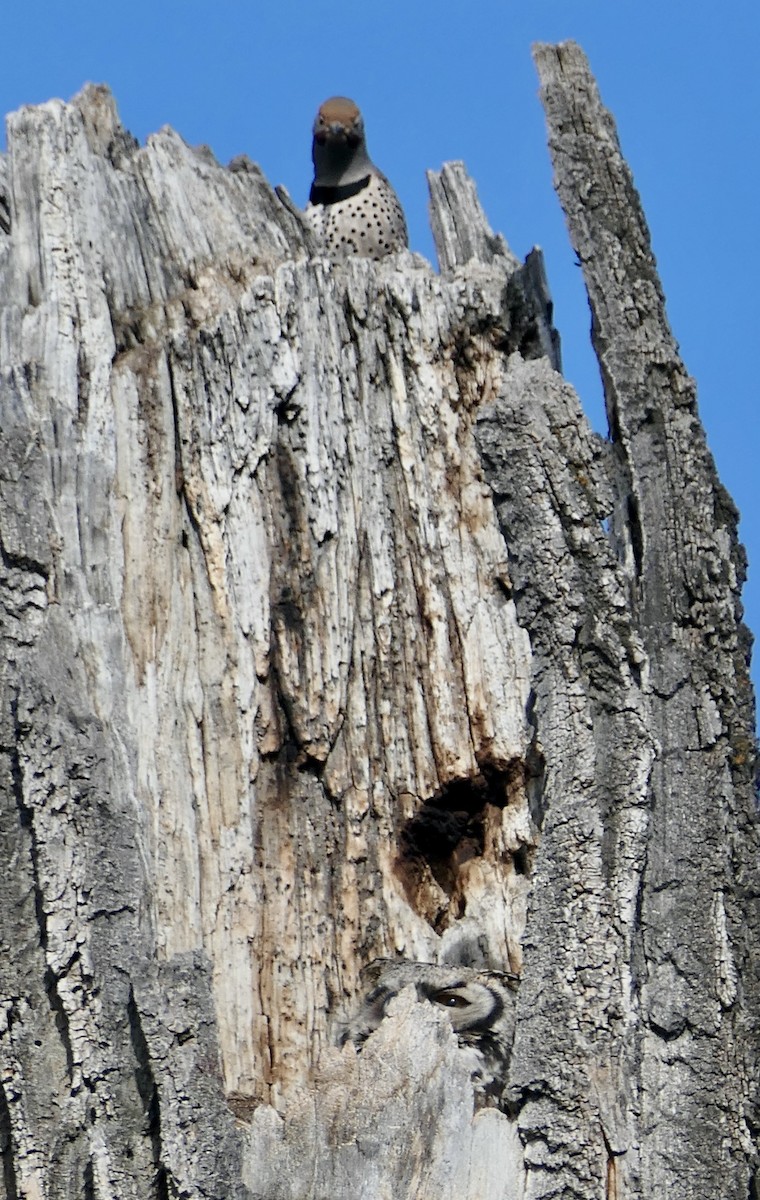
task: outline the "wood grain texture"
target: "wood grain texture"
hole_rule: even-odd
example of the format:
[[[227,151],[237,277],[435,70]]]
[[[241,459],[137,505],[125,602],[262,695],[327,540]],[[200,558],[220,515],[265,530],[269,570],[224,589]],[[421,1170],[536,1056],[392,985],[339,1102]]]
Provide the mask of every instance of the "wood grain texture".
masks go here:
[[[620,250],[616,294],[600,273],[596,339],[615,414],[609,443],[591,434],[559,367],[559,348],[540,251],[521,265],[489,227],[461,163],[429,177],[441,274],[406,251],[382,262],[321,260],[299,211],[244,157],[224,168],[165,129],[140,148],[121,127],[108,91],[89,87],[77,98],[14,113],[0,173],[0,596],[3,618],[0,850],[0,1150],[5,1197],[251,1197],[273,1200],[681,1196],[746,1198],[753,1161],[749,1087],[755,1061],[753,741],[738,594],[742,570],[732,506],[715,479],[688,384],[676,363],[644,234],[632,234],[646,267],[633,277]],[[335,1029],[355,1001],[360,969],[375,956],[458,962],[522,975],[508,1104],[476,1111],[468,1066],[444,1014],[402,992],[361,1050],[334,1047]],[[590,145],[616,143],[575,50],[538,50],[563,201],[612,169],[575,151],[564,168],[565,108],[577,92]],[[620,187],[614,229],[640,219],[629,186]],[[609,232],[583,217],[600,263]],[[632,341],[629,294],[640,308]]]
[[[473,928],[486,963],[519,967],[528,879],[524,863],[538,838],[527,800],[529,644],[510,599],[506,555],[472,433],[473,409],[498,388],[504,347],[537,344],[530,296],[504,303],[514,261],[444,279],[409,254],[386,265],[311,261],[297,216],[245,161],[226,170],[166,130],[140,148],[121,129],[108,93],[89,88],[73,102],[23,110],[10,121],[11,234],[3,251],[3,562],[11,650],[4,670],[8,861],[7,886],[28,900],[5,962],[8,1161],[17,1192],[116,1195],[198,1187],[205,1172],[211,1194],[239,1192],[240,1137],[224,1099],[240,1117],[267,1100],[284,1110],[311,1080],[336,1012],[351,1000],[360,966],[379,953],[430,959]],[[189,1150],[182,1129],[208,1100],[209,1078],[217,1080],[216,1125]],[[203,980],[175,1015],[171,982],[190,962]],[[449,843],[431,845],[426,808],[457,816]],[[33,996],[38,1039],[23,1016]]]

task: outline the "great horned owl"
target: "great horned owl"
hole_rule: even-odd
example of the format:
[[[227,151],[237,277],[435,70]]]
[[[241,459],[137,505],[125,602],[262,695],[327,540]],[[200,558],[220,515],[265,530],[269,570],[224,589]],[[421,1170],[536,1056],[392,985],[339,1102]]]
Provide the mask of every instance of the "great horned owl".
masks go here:
[[[514,975],[459,966],[441,966],[406,960],[374,959],[360,974],[365,993],[361,1006],[356,1013],[340,1030],[337,1044],[342,1045],[351,1040],[359,1049],[386,1016],[388,1005],[406,987],[413,986],[419,1000],[429,1002],[445,1011],[461,1046],[473,1052],[472,1079],[476,1094],[482,1104],[498,1105],[502,1097],[513,1040],[515,997],[518,981]]]

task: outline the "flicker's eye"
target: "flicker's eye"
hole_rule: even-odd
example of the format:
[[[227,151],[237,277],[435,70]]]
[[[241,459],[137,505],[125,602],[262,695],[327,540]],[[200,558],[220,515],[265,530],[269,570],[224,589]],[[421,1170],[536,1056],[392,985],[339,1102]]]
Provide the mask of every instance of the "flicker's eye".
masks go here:
[[[433,1001],[447,1008],[461,1008],[468,1007],[469,1001],[464,997],[457,993],[452,991],[444,990],[433,996]]]

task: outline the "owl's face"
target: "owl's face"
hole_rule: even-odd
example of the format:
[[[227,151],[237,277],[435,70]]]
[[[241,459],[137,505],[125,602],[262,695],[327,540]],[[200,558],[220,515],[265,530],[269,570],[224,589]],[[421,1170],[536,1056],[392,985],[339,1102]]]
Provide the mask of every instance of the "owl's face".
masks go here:
[[[419,998],[445,1010],[456,1033],[487,1026],[501,1015],[503,1004],[500,996],[483,982],[459,977],[461,973],[444,970],[447,980],[425,977],[429,972],[435,973],[439,970],[426,964],[397,963],[392,960],[375,960],[388,962],[388,968],[378,983],[367,993],[360,1011],[344,1032],[343,1041],[351,1040],[360,1045],[377,1027],[385,1016],[390,1001],[405,987],[413,985]],[[402,969],[410,966],[428,969],[422,975]]]
[[[338,1041],[342,1045],[351,1040],[359,1049],[385,1018],[390,1001],[406,987],[413,986],[418,998],[444,1010],[461,1045],[476,1052],[476,1065],[471,1074],[477,1091],[488,1097],[499,1096],[504,1086],[514,1030],[515,977],[493,972],[461,967],[444,967],[404,960],[376,959],[362,973],[362,982],[368,987],[363,1002],[354,1016],[342,1029]]]

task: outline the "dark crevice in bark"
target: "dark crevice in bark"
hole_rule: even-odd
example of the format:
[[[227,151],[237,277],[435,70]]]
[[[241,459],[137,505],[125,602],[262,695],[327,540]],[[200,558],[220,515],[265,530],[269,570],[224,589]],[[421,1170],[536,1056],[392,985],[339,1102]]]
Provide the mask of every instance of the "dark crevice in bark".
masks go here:
[[[531,818],[538,831],[541,831],[546,813],[545,790],[545,780],[546,764],[544,756],[539,747],[537,700],[536,692],[531,688],[526,707],[526,718],[532,730],[532,738],[526,755],[525,770],[526,791]]]
[[[0,556],[3,566],[9,570],[14,569],[39,576],[46,582],[50,575],[50,567],[26,555],[9,552],[0,539]]]
[[[49,967],[44,971],[43,984],[54,1019],[55,1024],[65,1053],[68,1077],[70,1082],[73,1078],[74,1064],[73,1050],[71,1041],[68,1017],[58,989],[58,982],[59,976]]]
[[[2,1160],[2,1166],[4,1189],[4,1200],[19,1200],[19,1194],[17,1184],[14,1161],[15,1157],[12,1137],[11,1124],[7,1096],[4,1088],[0,1085],[0,1156]]]
[[[154,1173],[152,1193],[155,1200],[169,1200],[174,1191],[169,1185],[169,1174],[163,1160],[160,1101],[147,1044],[133,990],[130,989],[127,1007],[131,1044],[134,1056],[134,1076],[143,1107],[145,1122],[145,1132],[150,1140]]]
[[[20,759],[20,749],[24,740],[24,731],[18,716],[18,701],[15,697],[10,704],[15,734],[15,743],[10,754],[11,773],[20,826],[28,832],[33,895],[39,943],[43,954],[47,952],[48,946],[47,916],[41,883],[40,854],[35,830],[33,809],[25,802],[23,776]],[[73,1078],[74,1060],[67,1013],[58,990],[58,976],[51,967],[47,965],[43,977],[43,984],[65,1055],[69,1084]]]
[[[326,784],[325,770],[327,755],[323,758],[315,755],[305,748],[296,727],[296,715],[293,699],[281,684],[277,661],[276,643],[270,658],[270,672],[273,689],[278,701],[278,711],[283,721],[280,727],[280,743],[277,748],[262,755],[262,760],[278,764],[287,769],[292,766],[300,773],[312,775],[319,783],[331,803],[339,804],[339,797],[334,796]]]
[[[95,1183],[93,1162],[89,1158],[84,1167],[83,1180],[83,1200],[99,1200],[96,1190]]]
[[[639,506],[638,501],[635,495],[629,494],[626,499],[627,524],[635,566],[636,577],[641,577],[643,566],[643,534],[641,526]]]

